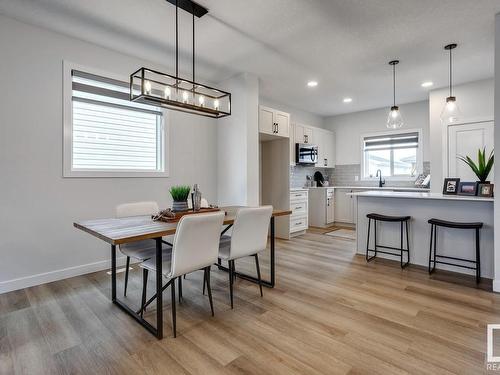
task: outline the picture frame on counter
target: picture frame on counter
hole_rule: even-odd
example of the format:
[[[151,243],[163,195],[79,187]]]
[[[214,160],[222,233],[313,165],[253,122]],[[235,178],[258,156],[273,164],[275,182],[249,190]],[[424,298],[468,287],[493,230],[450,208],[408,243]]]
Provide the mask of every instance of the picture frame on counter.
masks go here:
[[[478,191],[477,195],[480,197],[493,197],[494,188],[494,184],[486,183],[479,183],[478,187]]]
[[[443,195],[456,195],[458,192],[458,190],[460,182],[460,178],[445,178],[444,180],[443,191]]]
[[[461,195],[472,196],[476,196],[478,191],[478,183],[476,182],[459,182],[458,193],[456,194]]]

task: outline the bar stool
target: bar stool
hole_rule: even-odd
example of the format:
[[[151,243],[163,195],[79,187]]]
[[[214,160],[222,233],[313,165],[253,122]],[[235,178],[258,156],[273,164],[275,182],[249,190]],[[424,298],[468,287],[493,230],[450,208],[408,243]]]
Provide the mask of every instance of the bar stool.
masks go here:
[[[391,216],[372,213],[366,215],[369,220],[368,227],[366,258],[367,263],[372,260],[380,253],[396,256],[400,255],[400,260],[401,268],[405,268],[409,264],[410,258],[408,227],[408,222],[411,218],[411,216]],[[377,221],[390,222],[400,222],[400,248],[377,244]],[[369,249],[370,237],[371,220],[374,220],[374,249]],[[406,250],[403,246],[403,224],[405,224],[406,232]],[[389,252],[380,250],[377,249],[380,248],[395,250],[400,253]],[[403,253],[407,252],[407,259],[406,263],[403,263]],[[369,257],[369,250],[375,253],[373,256]]]
[[[431,226],[429,262],[429,274],[432,274],[435,270],[437,263],[475,270],[476,272],[476,283],[480,283],[480,254],[479,231],[483,226],[483,222],[453,222],[432,218],[427,221]],[[458,229],[470,229],[475,230],[476,254],[475,260],[446,256],[437,254],[437,227],[442,227]],[[473,267],[460,264],[436,260],[438,258],[453,260],[475,264]],[[431,268],[432,263],[433,263],[433,267]]]

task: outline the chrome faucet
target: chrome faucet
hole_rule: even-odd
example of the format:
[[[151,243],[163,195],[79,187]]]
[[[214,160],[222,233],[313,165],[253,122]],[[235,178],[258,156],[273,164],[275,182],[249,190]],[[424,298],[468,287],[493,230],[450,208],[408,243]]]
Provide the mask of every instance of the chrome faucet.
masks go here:
[[[382,180],[382,172],[379,168],[376,173],[376,177],[379,177],[379,185],[380,189],[385,184],[385,180],[386,179]]]

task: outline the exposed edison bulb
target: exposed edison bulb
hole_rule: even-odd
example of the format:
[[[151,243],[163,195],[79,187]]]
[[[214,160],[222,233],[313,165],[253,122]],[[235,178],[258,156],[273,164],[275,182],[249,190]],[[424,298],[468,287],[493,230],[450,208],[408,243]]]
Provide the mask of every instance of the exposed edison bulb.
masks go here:
[[[168,87],[167,86],[164,90],[164,98],[170,100],[171,92],[170,88]]]
[[[186,103],[188,102],[189,95],[187,91],[183,91],[182,98],[183,96],[183,102]]]
[[[216,99],[214,101],[214,108],[215,110],[219,110],[219,101],[220,100]]]
[[[440,117],[443,124],[446,125],[453,124],[458,123],[461,117],[461,113],[459,108],[456,102],[456,98],[453,96],[451,96],[446,99],[446,103],[443,109]]]
[[[402,127],[404,123],[403,120],[401,113],[398,106],[392,106],[388,116],[387,125],[386,123],[387,128],[393,129],[397,129]]]
[[[150,81],[145,81],[144,85],[145,93],[148,95],[150,95],[152,90],[152,86]]]
[[[203,107],[205,100],[204,96],[199,96],[199,102],[200,106],[201,106]]]

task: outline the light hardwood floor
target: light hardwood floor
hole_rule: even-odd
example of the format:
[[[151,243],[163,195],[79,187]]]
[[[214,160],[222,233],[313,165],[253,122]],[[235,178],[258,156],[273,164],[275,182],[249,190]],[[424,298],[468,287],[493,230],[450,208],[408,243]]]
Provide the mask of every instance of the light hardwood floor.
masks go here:
[[[235,286],[235,309],[230,311],[227,274],[213,269],[212,283],[216,316],[211,318],[207,297],[201,294],[202,271],[189,275],[183,286],[184,299],[177,311],[177,339],[172,338],[170,327],[170,293],[166,292],[164,303],[165,339],[158,341],[110,302],[110,278],[105,271],[0,295],[0,374],[99,374],[103,373],[130,374],[385,374],[474,374],[486,372],[486,323],[500,323],[500,295],[458,284],[464,278],[456,278],[454,283],[429,278],[425,270],[410,267],[402,272],[397,262],[377,260],[367,265],[363,257],[354,255],[354,242],[334,238],[312,231],[290,241],[277,241],[277,288],[264,288],[264,298],[260,298],[257,285],[238,279]],[[140,293],[141,273],[135,265],[129,285],[129,302],[137,305]],[[238,263],[236,268],[254,271],[252,260]],[[120,296],[123,289],[123,273],[118,278]],[[267,275],[266,259],[262,259],[262,272]],[[154,283],[151,276],[149,294],[153,292]],[[155,316],[153,304],[147,315]]]

